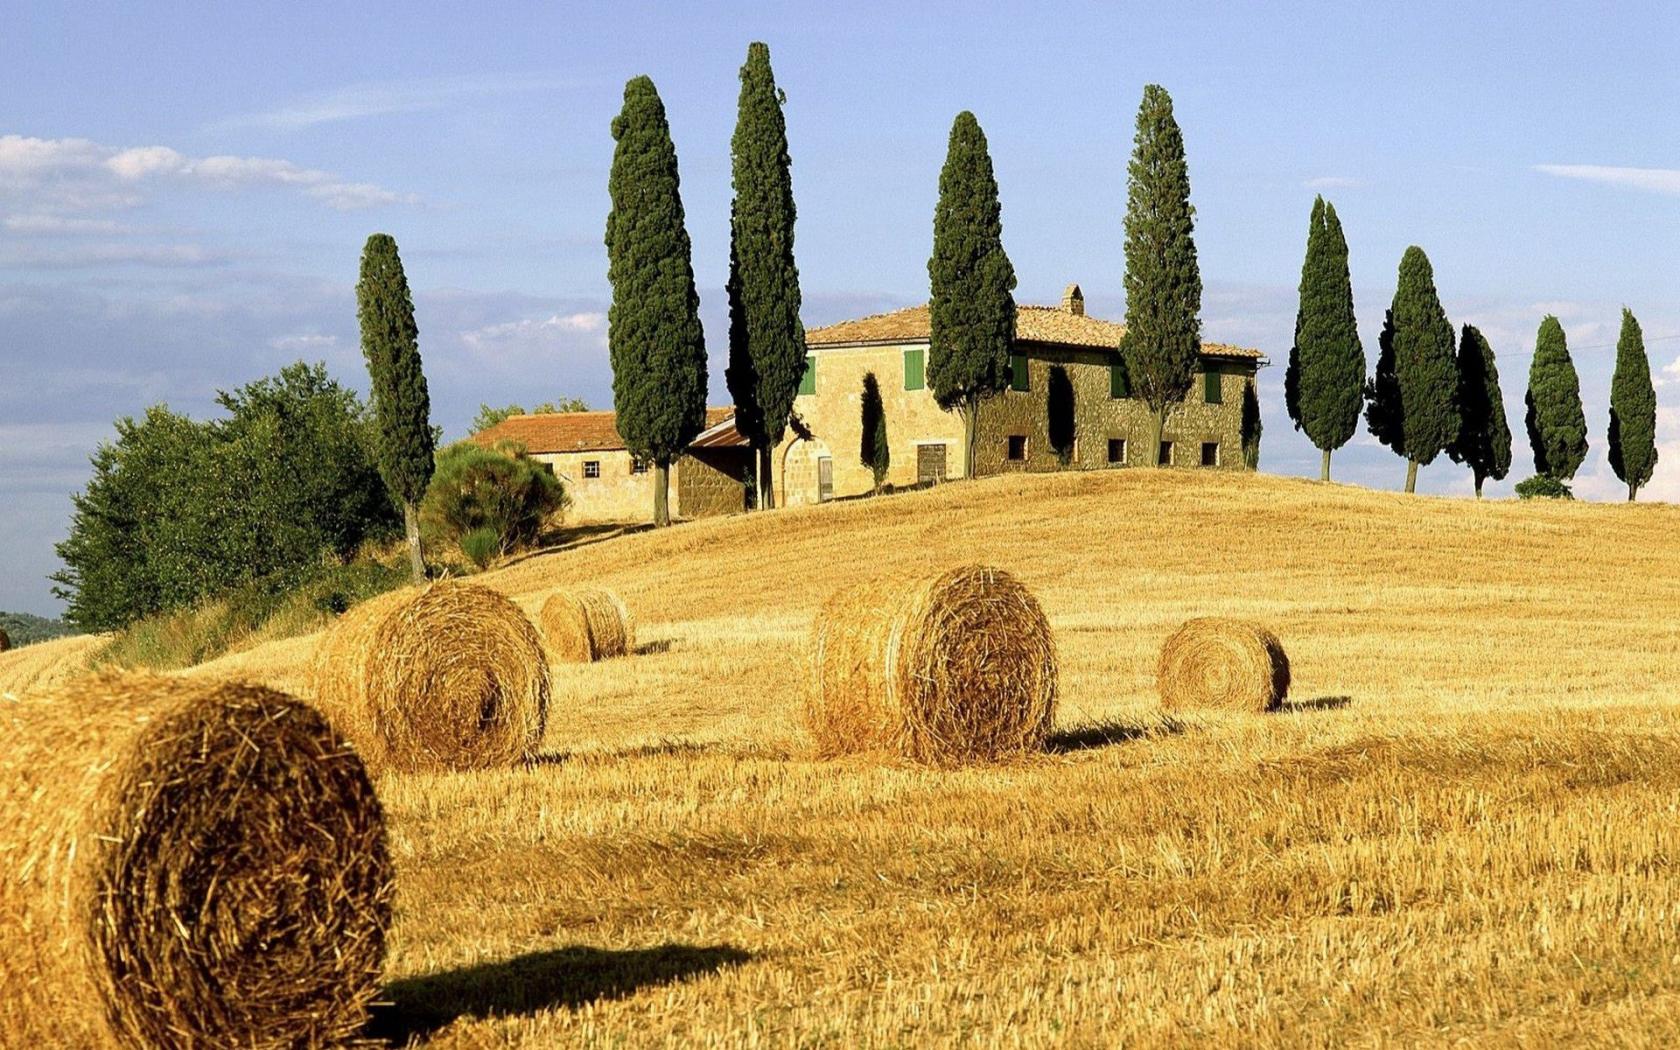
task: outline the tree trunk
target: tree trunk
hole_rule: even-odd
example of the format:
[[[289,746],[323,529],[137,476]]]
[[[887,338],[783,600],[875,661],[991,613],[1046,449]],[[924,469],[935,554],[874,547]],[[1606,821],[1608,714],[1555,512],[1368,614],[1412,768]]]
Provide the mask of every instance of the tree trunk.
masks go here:
[[[1630,483],[1628,490],[1628,501],[1631,502],[1635,501],[1638,487],[1637,485]]]
[[[767,445],[758,449],[758,476],[759,492],[758,509],[775,509],[775,500],[773,470],[773,449]]]
[[[980,398],[971,396],[966,401],[962,414],[964,425],[964,477],[972,480],[975,476],[975,465],[977,441],[977,417]]]
[[[1474,477],[1475,485],[1475,497],[1479,500],[1483,498],[1483,490],[1484,476],[1478,472]]]
[[[1415,493],[1416,482],[1419,463],[1414,459],[1408,459],[1408,466],[1405,487],[1405,493]]]
[[[1331,479],[1330,469],[1331,461],[1331,449],[1323,449],[1321,456],[1321,482],[1329,482]]]
[[[1149,422],[1148,443],[1145,452],[1146,462],[1155,468],[1165,465],[1170,466],[1170,463],[1163,464],[1161,454],[1162,436],[1164,432],[1164,421],[1166,410],[1164,406],[1159,409],[1151,408],[1148,417]]]
[[[669,462],[656,459],[654,469],[654,518],[653,523],[656,528],[670,525],[669,502]]]
[[[411,572],[414,583],[423,583],[427,578],[420,531],[417,506],[413,501],[403,501],[405,533],[409,549]]]

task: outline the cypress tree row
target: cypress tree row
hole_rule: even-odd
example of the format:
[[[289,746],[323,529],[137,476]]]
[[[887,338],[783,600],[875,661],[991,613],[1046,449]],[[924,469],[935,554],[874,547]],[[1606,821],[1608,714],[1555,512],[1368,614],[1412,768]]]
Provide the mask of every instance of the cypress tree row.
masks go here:
[[[377,464],[388,489],[402,504],[412,575],[416,583],[425,579],[426,571],[419,527],[418,507],[433,473],[435,442],[429,419],[429,396],[418,347],[418,334],[412,299],[394,238],[377,232],[368,238],[362,255],[357,297],[362,349],[368,365],[377,432]]]
[[[1379,409],[1374,401],[1366,416],[1373,433],[1409,461],[1405,491],[1414,493],[1418,468],[1429,464],[1458,435],[1459,419],[1456,405],[1457,375],[1454,334],[1437,295],[1430,263],[1420,247],[1408,247],[1400,263],[1397,290],[1390,310],[1377,375],[1370,393],[1384,402]]]
[[[1331,452],[1348,441],[1357,428],[1363,396],[1366,364],[1358,333],[1348,263],[1348,247],[1333,206],[1317,197],[1311,215],[1306,258],[1303,264],[1295,338],[1285,379],[1286,404],[1291,417],[1321,451],[1321,480],[1329,481]]]
[[[873,372],[867,372],[863,379],[861,402],[861,416],[860,463],[872,471],[874,493],[879,495],[890,468],[890,453],[884,407],[877,378]]]
[[[947,157],[939,179],[939,199],[935,211],[933,252],[928,264],[931,287],[931,334],[927,381],[941,408],[958,412],[965,426],[964,476],[974,477],[977,418],[981,403],[1002,390],[1008,382],[1009,352],[1014,341],[1016,312],[1012,293],[1017,281],[1001,240],[1001,204],[984,133],[972,113],[965,111],[957,115],[950,134]]]
[[[1458,435],[1447,451],[1454,461],[1467,465],[1472,469],[1477,499],[1481,498],[1485,478],[1500,480],[1507,476],[1511,460],[1511,439],[1492,348],[1479,330],[1472,325],[1463,325],[1458,356],[1458,403],[1461,419]]]
[[[1568,351],[1564,330],[1555,315],[1546,315],[1540,326],[1529,376],[1526,421],[1537,472],[1560,482],[1570,480],[1584,459],[1588,448],[1584,412],[1579,391],[1579,380]]]
[[[664,107],[650,78],[641,75],[626,83],[623,108],[611,125],[616,145],[608,184],[612,203],[605,235],[613,297],[609,313],[608,337],[618,429],[630,451],[655,465],[654,525],[669,525],[669,466],[705,425],[707,363],[679,185],[677,160]]]
[[[804,331],[800,317],[801,294],[793,250],[795,215],[783,106],[786,96],[775,85],[767,44],[750,44],[746,62],[740,72],[738,119],[732,142],[734,200],[731,209],[731,257],[727,288],[730,315],[729,352],[726,380],[736,408],[736,427],[754,447],[759,508],[775,507],[770,453],[782,441],[805,365]]]
[[[1651,479],[1658,456],[1655,444],[1656,400],[1640,324],[1629,309],[1624,308],[1611,390],[1609,438],[1610,462],[1618,478],[1628,484],[1628,500],[1635,500],[1639,489]]]
[[[1183,139],[1167,92],[1160,85],[1146,85],[1138,113],[1133,155],[1128,168],[1128,203],[1124,222],[1125,286],[1127,296],[1126,331],[1120,347],[1132,389],[1151,409],[1152,434],[1147,445],[1148,462],[1159,466],[1159,447],[1168,406],[1185,398],[1199,360],[1201,281],[1193,237],[1194,217]]]

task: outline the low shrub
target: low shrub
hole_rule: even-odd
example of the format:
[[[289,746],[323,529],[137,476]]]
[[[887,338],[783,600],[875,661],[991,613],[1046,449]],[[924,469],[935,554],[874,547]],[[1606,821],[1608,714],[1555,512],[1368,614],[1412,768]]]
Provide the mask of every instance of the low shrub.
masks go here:
[[[1574,498],[1571,490],[1564,482],[1546,475],[1537,475],[1518,483],[1515,487],[1516,494],[1522,499],[1557,499],[1570,500]]]
[[[496,556],[535,546],[547,519],[564,509],[568,499],[549,465],[531,459],[520,445],[507,443],[488,449],[469,442],[459,442],[438,452],[436,469],[420,507],[421,525],[428,543],[459,546],[471,562],[481,568]],[[485,554],[490,543],[485,534],[495,537],[494,549]],[[477,553],[466,550],[469,535]]]

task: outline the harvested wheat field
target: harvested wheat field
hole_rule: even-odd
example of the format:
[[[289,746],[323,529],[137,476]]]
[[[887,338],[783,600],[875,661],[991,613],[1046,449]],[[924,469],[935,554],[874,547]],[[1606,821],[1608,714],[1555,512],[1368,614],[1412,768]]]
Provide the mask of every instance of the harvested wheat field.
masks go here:
[[[371,1035],[426,1046],[1096,1046],[1186,1043],[1245,1046],[1671,1044],[1680,1032],[1680,508],[1652,505],[1472,503],[1232,473],[1122,471],[957,483],[934,491],[682,525],[529,560],[479,579],[528,605],[556,586],[608,586],[637,611],[640,651],[625,660],[553,667],[553,707],[540,762],[528,768],[381,778],[398,886],[383,1007]],[[947,771],[876,756],[818,760],[801,726],[811,620],[829,594],[853,582],[861,559],[872,575],[981,561],[1011,573],[1036,595],[1056,635],[1058,726],[1043,755]],[[1290,697],[1278,713],[1162,713],[1154,681],[1161,642],[1187,618],[1249,618],[1271,626],[1289,649]],[[239,671],[281,685],[305,679],[313,645],[289,641],[205,666],[205,676]]]

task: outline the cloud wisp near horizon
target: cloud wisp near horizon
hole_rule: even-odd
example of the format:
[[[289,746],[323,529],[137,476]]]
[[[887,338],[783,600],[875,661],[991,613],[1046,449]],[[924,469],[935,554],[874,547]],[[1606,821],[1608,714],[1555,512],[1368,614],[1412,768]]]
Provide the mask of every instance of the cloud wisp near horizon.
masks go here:
[[[1318,454],[1290,424],[1281,401],[1309,209],[1316,193],[1334,200],[1348,233],[1361,336],[1370,362],[1404,247],[1426,247],[1451,321],[1478,325],[1495,348],[1514,442],[1512,475],[1491,496],[1532,472],[1522,414],[1530,351],[1542,315],[1563,320],[1581,377],[1591,447],[1575,490],[1594,500],[1623,498],[1605,450],[1608,390],[1622,305],[1642,320],[1658,391],[1661,462],[1643,498],[1680,500],[1680,116],[1663,101],[1680,93],[1658,41],[1680,35],[1680,15],[1662,7],[1606,30],[1591,4],[1525,20],[1429,0],[1408,18],[1322,6],[1265,13],[1196,6],[1149,15],[1002,6],[955,22],[933,10],[721,7],[704,12],[653,5],[518,6],[461,19],[440,11],[301,5],[229,8],[216,24],[146,1],[89,35],[68,14],[31,21],[18,61],[0,69],[0,95],[15,103],[0,130],[0,352],[15,380],[0,390],[0,609],[56,614],[47,578],[92,453],[116,420],[160,402],[201,417],[215,412],[214,394],[309,359],[365,392],[353,290],[362,243],[376,229],[397,237],[414,292],[436,422],[459,438],[479,405],[576,397],[610,408],[604,227],[612,119],[629,76],[652,74],[670,114],[711,362],[713,403],[724,400],[730,136],[746,43],[767,40],[786,101],[806,323],[819,325],[925,300],[932,210],[952,115],[971,108],[989,136],[1021,303],[1055,303],[1065,283],[1079,281],[1093,315],[1123,318],[1121,220],[1135,106],[1145,82],[1171,90],[1189,154],[1204,293],[1204,338],[1262,349],[1263,471],[1316,477]],[[1405,466],[1363,431],[1335,458],[1337,480],[1398,489]],[[1537,44],[1570,31],[1584,79],[1568,90],[1524,60]],[[1469,473],[1441,457],[1419,479],[1425,492],[1469,495]],[[1325,51],[1323,40],[1361,41],[1380,29],[1384,46]],[[1447,82],[1418,72],[1444,63],[1468,72]],[[997,32],[1019,18],[1044,28],[1031,36]]]

